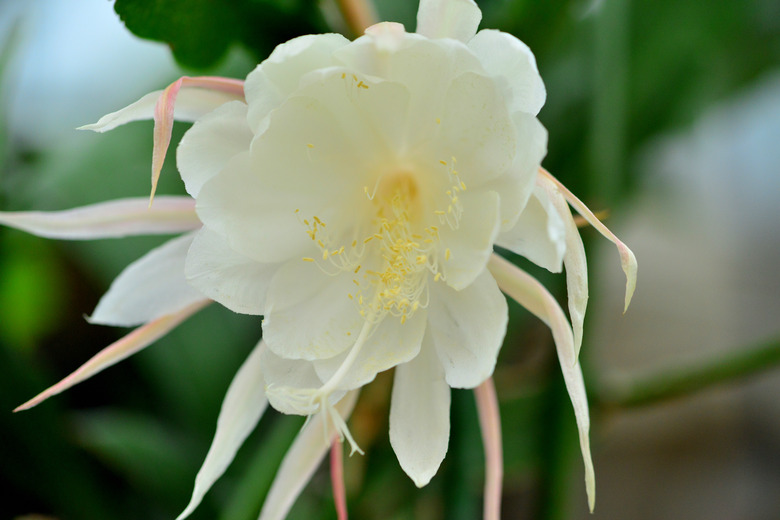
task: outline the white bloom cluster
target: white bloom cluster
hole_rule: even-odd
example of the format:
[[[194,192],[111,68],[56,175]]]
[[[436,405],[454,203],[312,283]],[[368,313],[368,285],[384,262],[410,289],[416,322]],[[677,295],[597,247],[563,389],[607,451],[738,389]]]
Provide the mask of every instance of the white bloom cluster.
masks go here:
[[[627,303],[637,268],[632,254],[572,195],[539,166],[546,152],[547,132],[535,117],[545,101],[545,90],[530,49],[515,37],[495,30],[476,31],[482,14],[472,0],[421,0],[416,34],[397,23],[379,23],[353,42],[337,34],[303,36],[281,45],[242,82],[220,78],[185,78],[86,128],[104,132],[132,120],[155,117],[154,185],[167,148],[173,118],[195,121],[177,148],[177,164],[190,198],[158,197],[147,213],[136,198],[53,214],[0,214],[0,222],[54,238],[81,238],[188,231],[140,259],[118,277],[91,317],[92,322],[142,328],[99,354],[75,374],[24,405],[29,407],[148,345],[211,299],[238,313],[263,315],[263,338],[235,378],[225,400],[213,445],[197,479],[193,499],[181,517],[193,510],[258,421],[268,403],[281,412],[311,416],[344,436],[358,449],[345,424],[357,390],[383,371],[395,367],[390,418],[390,439],[401,466],[419,487],[431,481],[446,453],[449,439],[450,388],[475,388],[491,377],[509,318],[503,290],[551,326],[577,419],[591,504],[595,489],[588,445],[588,407],[577,358],[587,297],[585,254],[567,201],[618,246],[629,281]],[[552,297],[531,277],[492,253],[497,244],[557,273],[566,266],[572,326]],[[318,461],[328,444],[309,432],[310,439],[287,457]],[[284,467],[277,488],[299,489],[308,469],[286,475]],[[289,498],[268,499],[264,518],[283,517]]]

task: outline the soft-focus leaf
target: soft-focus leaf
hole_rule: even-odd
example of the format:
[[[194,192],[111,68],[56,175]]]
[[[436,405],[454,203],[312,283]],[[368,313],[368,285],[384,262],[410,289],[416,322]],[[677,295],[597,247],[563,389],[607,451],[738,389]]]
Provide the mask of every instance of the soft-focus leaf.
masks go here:
[[[164,42],[169,45],[175,57],[182,65],[193,68],[203,68],[213,66],[233,44],[243,44],[259,59],[263,57],[277,44],[298,35],[322,31],[323,25],[315,1],[308,0],[189,0],[184,7],[180,0],[116,0],[115,10],[130,31],[140,37]]]

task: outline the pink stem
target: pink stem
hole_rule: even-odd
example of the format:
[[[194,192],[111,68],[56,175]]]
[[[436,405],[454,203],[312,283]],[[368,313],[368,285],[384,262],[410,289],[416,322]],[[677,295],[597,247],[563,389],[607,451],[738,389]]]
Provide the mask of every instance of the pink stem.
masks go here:
[[[348,516],[347,512],[346,495],[343,471],[343,457],[342,442],[338,435],[335,435],[331,444],[330,463],[331,476],[334,499],[338,520],[347,520]]]
[[[503,461],[500,417],[497,398],[492,378],[489,378],[474,390],[482,433],[486,464],[486,478],[484,496],[484,520],[499,520],[501,507],[503,468]]]

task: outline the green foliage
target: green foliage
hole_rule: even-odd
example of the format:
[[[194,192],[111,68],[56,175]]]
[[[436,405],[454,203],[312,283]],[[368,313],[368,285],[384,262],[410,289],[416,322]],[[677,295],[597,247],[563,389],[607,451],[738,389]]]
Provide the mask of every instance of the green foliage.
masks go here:
[[[322,31],[325,27],[313,0],[165,0],[116,0],[115,10],[130,31],[140,37],[167,43],[178,62],[187,68],[200,69],[214,66],[233,44],[241,44],[255,55],[258,60],[265,56],[277,43],[299,35]]]

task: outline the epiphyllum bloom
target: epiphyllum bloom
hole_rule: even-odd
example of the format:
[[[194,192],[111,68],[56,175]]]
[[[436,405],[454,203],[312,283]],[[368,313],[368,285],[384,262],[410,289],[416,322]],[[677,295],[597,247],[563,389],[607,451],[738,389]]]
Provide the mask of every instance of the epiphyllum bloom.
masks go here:
[[[242,82],[220,78],[185,78],[86,128],[102,132],[133,120],[155,117],[155,136],[152,182],[154,189],[169,141],[173,118],[196,121],[178,146],[177,163],[190,198],[157,198],[147,212],[139,200],[122,201],[56,214],[3,214],[0,222],[46,236],[80,238],[190,231],[142,257],[118,277],[90,319],[98,323],[144,326],[99,354],[78,371],[25,405],[30,406],[144,347],[211,299],[238,313],[263,315],[263,337],[230,386],[220,416],[214,441],[198,477],[192,499],[182,518],[194,509],[262,415],[268,401],[280,412],[312,416],[285,461],[260,518],[281,518],[327,449],[322,427],[331,428],[358,449],[345,424],[358,390],[382,371],[396,367],[390,415],[390,439],[401,466],[419,487],[428,483],[445,457],[449,436],[450,388],[480,388],[477,394],[488,451],[489,478],[486,515],[496,519],[500,474],[500,435],[490,379],[505,332],[508,312],[502,290],[551,326],[578,424],[591,509],[596,491],[588,444],[589,412],[577,358],[587,297],[585,252],[567,203],[618,246],[627,279],[626,306],[635,286],[636,262],[632,254],[586,208],[539,165],[546,151],[546,132],[536,118],[546,96],[531,50],[511,35],[491,30],[476,31],[482,14],[472,0],[421,0],[416,33],[407,33],[400,24],[378,23],[353,43],[336,34],[304,36],[281,45]],[[536,280],[492,252],[497,244],[557,273],[566,266],[571,326],[558,304]]]

